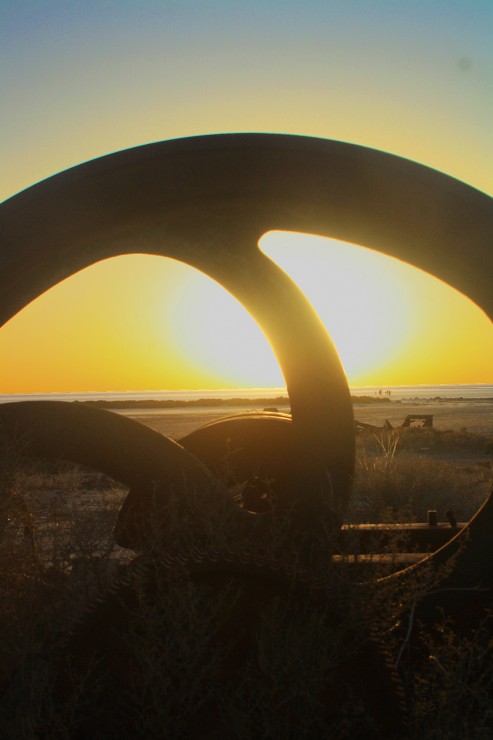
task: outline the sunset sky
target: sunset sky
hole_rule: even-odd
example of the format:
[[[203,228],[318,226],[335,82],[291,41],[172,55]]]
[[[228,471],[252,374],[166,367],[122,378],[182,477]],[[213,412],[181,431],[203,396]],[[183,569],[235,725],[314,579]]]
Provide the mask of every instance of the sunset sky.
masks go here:
[[[115,151],[154,141],[208,133],[263,131],[309,135],[347,141],[387,151],[432,166],[493,196],[493,2],[489,0],[436,0],[432,2],[385,0],[173,0],[84,0],[0,2],[1,135],[0,200],[70,166]],[[84,270],[40,297],[0,329],[0,393],[283,386],[282,376],[264,336],[238,303],[208,278],[177,262],[139,254],[110,260]],[[262,239],[261,248],[293,277],[314,304],[336,344],[351,384],[493,383],[493,329],[490,320],[467,299],[430,276],[397,261],[362,248],[312,236],[272,233]]]

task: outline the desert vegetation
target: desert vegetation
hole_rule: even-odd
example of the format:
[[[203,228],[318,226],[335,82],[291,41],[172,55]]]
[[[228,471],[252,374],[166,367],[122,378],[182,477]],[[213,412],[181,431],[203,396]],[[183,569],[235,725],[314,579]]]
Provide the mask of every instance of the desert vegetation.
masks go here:
[[[426,521],[428,509],[436,509],[443,522],[446,511],[453,510],[458,521],[468,521],[488,494],[493,480],[493,459],[492,438],[464,431],[440,430],[433,428],[407,428],[375,433],[364,433],[357,438],[357,456],[355,480],[349,517],[355,521],[383,522],[388,521]]]
[[[166,542],[154,548],[153,565],[146,561],[144,584],[125,597],[128,578],[141,578],[142,556],[117,546],[111,533],[126,490],[105,476],[71,464],[23,459],[19,450],[3,446],[0,467],[0,736],[7,738],[86,738],[88,725],[94,737],[125,737],[130,723],[144,737],[186,738],[192,735],[239,738],[393,737],[391,721],[382,735],[374,713],[391,711],[391,704],[403,703],[404,729],[399,735],[411,738],[490,738],[493,731],[493,672],[489,624],[485,621],[461,639],[447,620],[421,633],[419,661],[406,648],[409,615],[419,594],[433,589],[435,573],[403,594],[392,586],[361,589],[351,568],[334,573],[327,554],[319,551],[314,566],[318,578],[327,579],[327,598],[313,602],[297,595],[296,589],[277,589],[276,580],[259,580],[260,586],[229,578],[218,581],[216,576],[190,577],[185,564],[165,568]],[[359,435],[355,484],[349,522],[422,521],[431,507],[441,514],[452,508],[459,521],[468,519],[487,495],[493,480],[492,439],[466,432],[410,429]],[[102,609],[109,610],[102,637],[111,644],[113,620],[117,625],[125,612],[125,656],[120,683],[99,664],[77,664],[75,679],[62,661],[75,629],[76,640],[98,639]],[[340,694],[340,684],[349,683],[349,674],[362,673],[364,685],[380,682],[382,694],[371,712],[365,711],[365,689],[354,683],[349,694]],[[226,637],[233,640],[233,655],[250,639],[250,658],[237,669],[228,659]],[[293,557],[288,575],[294,583],[304,579]],[[258,622],[250,604],[260,601],[265,606]],[[266,561],[279,557],[279,543],[273,543]],[[344,619],[338,616],[338,602],[344,603]],[[69,695],[59,688],[70,682]]]

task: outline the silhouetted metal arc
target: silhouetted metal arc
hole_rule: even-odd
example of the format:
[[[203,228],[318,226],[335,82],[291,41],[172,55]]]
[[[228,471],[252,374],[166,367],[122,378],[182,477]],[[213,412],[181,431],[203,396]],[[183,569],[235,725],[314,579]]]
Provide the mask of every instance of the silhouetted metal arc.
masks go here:
[[[291,136],[259,134],[233,134],[167,141],[113,154],[79,166],[39,183],[2,204],[0,214],[0,321],[4,321],[52,285],[80,269],[107,257],[136,252],[165,255],[186,262],[214,278],[241,301],[264,330],[281,364],[291,402],[294,435],[301,450],[301,477],[315,476],[311,490],[316,491],[326,468],[330,471],[335,506],[343,507],[348,495],[354,460],[354,436],[352,410],[346,381],[336,353],[321,323],[297,288],[256,246],[260,235],[271,229],[297,230],[329,235],[374,248],[423,268],[466,293],[492,317],[493,305],[489,279],[493,266],[492,238],[493,200],[466,185],[420,165],[381,152],[339,142]],[[306,495],[305,505],[317,509],[318,503]]]
[[[101,409],[74,403],[43,401],[0,403],[0,432],[1,438],[15,443],[15,450],[21,454],[73,461],[103,472],[132,488],[120,512],[116,530],[116,539],[122,546],[133,547],[137,545],[139,527],[144,527],[151,502],[159,506],[160,500],[172,491],[183,498],[191,492],[199,491],[201,498],[212,506],[220,500],[221,506],[243,520],[250,518],[233,500],[224,487],[198,459],[172,440],[127,417]],[[158,501],[152,501],[151,496],[158,496]]]
[[[490,607],[493,597],[493,489],[487,499],[465,527],[452,539],[436,551],[417,563],[380,581],[384,585],[391,580],[402,583],[403,588],[414,583],[418,572],[426,568],[437,574],[433,584],[433,591],[437,593],[439,603],[444,601],[444,593],[449,592],[449,597],[463,598],[465,593],[470,595],[474,589],[490,589],[489,597]],[[425,612],[433,600],[423,600],[421,609]],[[446,568],[448,561],[453,561],[453,568]]]
[[[302,230],[337,237],[384,252],[432,273],[468,295],[492,318],[493,302],[488,278],[493,268],[492,244],[493,202],[490,197],[450,177],[419,164],[383,152],[341,142],[306,137],[271,134],[223,134],[167,141],[126,150],[79,165],[25,190],[2,204],[1,247],[5,268],[0,321],[4,321],[59,279],[106,256],[133,252],[164,253],[194,264],[201,260],[211,272],[215,261],[222,275],[224,265],[243,246],[248,252],[256,248],[250,240],[270,229]],[[206,254],[200,243],[213,244],[219,233],[247,237],[243,245],[231,243],[229,253]],[[43,272],[35,269],[33,249],[37,249],[39,263],[50,260]]]

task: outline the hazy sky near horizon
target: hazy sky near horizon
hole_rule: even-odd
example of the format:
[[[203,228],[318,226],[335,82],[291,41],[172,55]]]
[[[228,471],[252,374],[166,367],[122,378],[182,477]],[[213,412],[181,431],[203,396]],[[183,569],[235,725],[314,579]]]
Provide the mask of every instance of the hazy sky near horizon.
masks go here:
[[[0,200],[46,177],[81,162],[128,147],[159,140],[217,132],[268,131],[328,137],[378,148],[434,167],[493,195],[493,2],[489,0],[436,0],[432,1],[348,0],[318,1],[260,0],[143,0],[0,2],[0,59],[2,98]],[[276,362],[260,331],[222,290],[190,268],[163,259],[135,256],[105,262],[83,271],[35,301],[0,330],[0,392],[65,391],[283,385]],[[493,382],[493,332],[490,321],[470,302],[423,273],[376,254],[350,246],[279,234],[266,237],[263,246],[299,283],[312,300],[336,342],[351,383],[369,384]]]

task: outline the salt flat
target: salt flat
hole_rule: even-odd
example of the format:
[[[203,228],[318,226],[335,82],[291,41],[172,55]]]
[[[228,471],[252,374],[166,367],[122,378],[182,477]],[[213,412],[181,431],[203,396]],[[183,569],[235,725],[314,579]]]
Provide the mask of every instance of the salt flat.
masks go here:
[[[354,417],[359,421],[380,426],[387,420],[395,427],[401,425],[408,414],[433,414],[433,425],[440,430],[450,429],[456,431],[466,428],[467,431],[493,437],[493,401],[470,400],[466,401],[448,400],[446,401],[409,401],[367,404],[363,403],[354,403]],[[212,407],[208,408],[195,407],[184,409],[125,409],[120,412],[174,439],[179,439],[200,426],[229,415],[262,409]],[[288,407],[279,406],[279,411],[288,412]]]
[[[440,430],[450,429],[456,431],[466,428],[470,432],[493,436],[493,403],[490,399],[486,401],[472,400],[465,401],[452,400],[448,401],[394,402],[387,404],[377,404],[369,406],[362,404],[354,404],[354,417],[360,421],[381,426],[387,418],[393,426],[399,426],[408,414],[433,414],[433,426]]]

